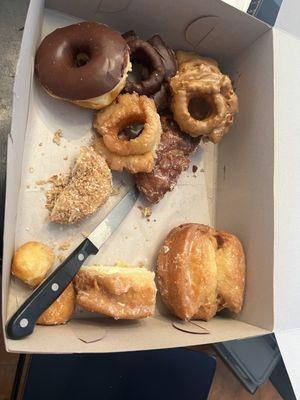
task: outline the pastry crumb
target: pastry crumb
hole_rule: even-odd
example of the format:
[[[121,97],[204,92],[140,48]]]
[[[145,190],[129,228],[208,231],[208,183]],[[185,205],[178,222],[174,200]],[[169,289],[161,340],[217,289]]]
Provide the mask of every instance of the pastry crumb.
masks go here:
[[[38,145],[39,147],[43,146],[43,143],[41,141]]]
[[[171,249],[167,246],[165,244],[162,248],[162,250],[163,254],[167,254],[170,250]]]
[[[111,196],[119,195],[120,193],[120,187],[113,187],[111,194]]]
[[[34,168],[33,167],[29,167],[29,173],[33,173],[34,172]]]
[[[48,177],[47,183],[51,183],[52,184],[52,188],[47,191],[46,194],[46,202],[45,206],[50,212],[53,208],[56,200],[64,188],[68,183],[70,178],[69,174],[60,174],[58,175],[52,175],[49,179]]]
[[[62,132],[62,131],[63,130],[59,129],[54,133],[52,141],[59,146],[61,142]]]
[[[192,172],[195,173],[197,172],[198,168],[196,165],[193,165],[192,168]]]
[[[47,182],[47,180],[41,179],[36,181],[35,180],[35,184],[39,186],[45,185]]]
[[[65,155],[63,158],[63,160],[68,160],[68,155]]]
[[[201,167],[200,172],[204,173],[205,171],[203,167],[202,169]]]
[[[71,245],[70,242],[66,241],[65,241],[61,243],[60,244],[58,248],[59,250],[63,250],[64,251],[69,249]]]
[[[143,207],[139,206],[138,208],[140,209],[142,216],[148,219],[152,214],[152,210],[151,209],[147,207]]]

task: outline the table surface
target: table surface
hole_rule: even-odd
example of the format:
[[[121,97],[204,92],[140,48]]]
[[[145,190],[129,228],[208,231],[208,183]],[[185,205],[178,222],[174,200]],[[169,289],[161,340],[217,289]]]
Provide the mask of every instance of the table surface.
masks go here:
[[[0,192],[1,196],[0,203],[0,213],[3,213],[3,205],[5,182],[6,151],[7,137],[10,130],[12,106],[13,83],[17,59],[29,0],[0,0],[0,45],[1,49],[0,66],[1,75],[0,82]],[[250,395],[227,366],[217,354],[217,369],[210,395],[210,400],[224,400],[236,398],[240,400],[252,399],[277,400],[281,399],[269,381],[260,388],[254,396]],[[8,399],[12,384],[18,358],[17,354],[7,354],[4,349],[2,334],[0,332],[0,387],[4,389],[0,391],[0,400]],[[198,348],[211,354],[215,352],[211,346],[202,346]]]

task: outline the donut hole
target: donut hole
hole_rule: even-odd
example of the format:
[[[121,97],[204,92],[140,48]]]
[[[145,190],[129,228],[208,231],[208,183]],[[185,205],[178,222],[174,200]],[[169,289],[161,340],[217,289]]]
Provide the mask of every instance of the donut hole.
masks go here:
[[[203,96],[199,96],[191,98],[189,102],[188,109],[189,112],[192,117],[197,120],[204,120],[208,119],[214,115],[215,113],[215,107],[213,102],[209,96],[201,95]]]
[[[76,68],[79,68],[85,66],[90,60],[90,55],[88,51],[80,51],[76,53],[74,57],[75,65]]]
[[[140,122],[136,122],[129,125],[126,125],[118,134],[118,138],[121,140],[128,141],[136,138],[140,135],[144,128],[144,124]]]

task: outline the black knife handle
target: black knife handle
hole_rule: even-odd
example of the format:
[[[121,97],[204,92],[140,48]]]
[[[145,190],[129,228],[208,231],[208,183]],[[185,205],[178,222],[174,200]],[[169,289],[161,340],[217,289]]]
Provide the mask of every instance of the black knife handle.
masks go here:
[[[54,302],[65,289],[71,281],[89,255],[97,253],[98,249],[86,238],[67,258],[32,294],[13,315],[6,326],[6,332],[8,337],[12,339],[20,339],[27,336],[33,332],[36,322],[41,314]]]

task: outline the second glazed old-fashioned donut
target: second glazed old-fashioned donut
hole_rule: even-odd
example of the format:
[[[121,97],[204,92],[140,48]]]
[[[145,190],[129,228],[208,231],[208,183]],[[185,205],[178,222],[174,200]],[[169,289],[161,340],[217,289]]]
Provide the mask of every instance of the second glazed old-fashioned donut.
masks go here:
[[[102,24],[95,22],[82,22],[57,29],[44,38],[36,53],[35,62],[35,69],[37,77],[41,84],[50,95],[62,99],[67,100],[83,107],[100,109],[111,103],[121,91],[125,85],[127,74],[131,67],[128,47],[121,35]]]
[[[201,137],[214,143],[218,143],[229,130],[233,123],[234,117],[238,110],[238,100],[229,77],[221,72],[216,61],[208,58],[201,57],[195,53],[189,52],[179,51],[176,53],[179,66],[179,70],[175,76],[171,78],[170,84],[172,95],[172,102],[171,106],[174,118],[182,130],[193,137]]]

